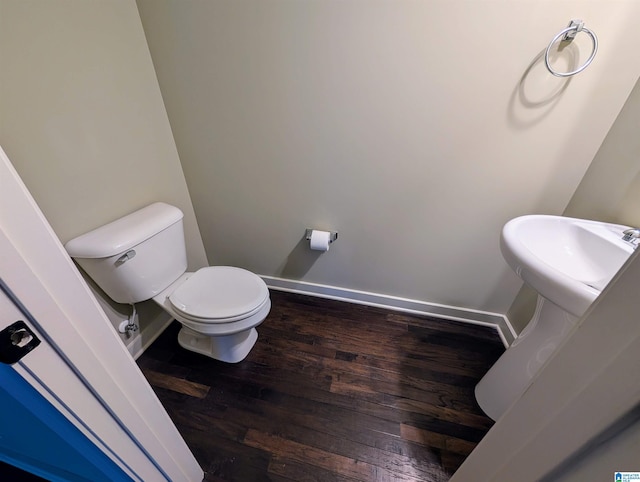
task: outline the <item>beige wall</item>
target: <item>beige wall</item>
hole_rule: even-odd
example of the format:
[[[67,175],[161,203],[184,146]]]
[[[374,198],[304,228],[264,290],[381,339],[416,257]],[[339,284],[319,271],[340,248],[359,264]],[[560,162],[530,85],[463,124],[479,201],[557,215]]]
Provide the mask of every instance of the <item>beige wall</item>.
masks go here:
[[[0,83],[0,143],[57,234],[63,242],[156,200],[162,200],[179,206],[184,212],[190,267],[199,267],[207,262],[191,203],[135,3],[131,0],[88,1],[78,0],[0,0],[0,56],[2,73]]]
[[[562,213],[640,73],[640,60],[635,52],[640,36],[632,21],[640,15],[640,4],[632,1],[469,1],[325,0],[317,3],[286,0],[191,1],[138,0],[138,6],[210,262],[243,266],[259,273],[505,314],[521,284],[502,259],[498,245],[500,229],[509,218],[528,213]],[[600,37],[600,50],[592,66],[568,82],[547,73],[539,55],[558,31],[574,16],[581,16]],[[340,231],[340,237],[327,254],[310,253],[300,241],[307,226]],[[591,48],[583,35],[556,60],[558,69],[585,59]]]
[[[565,211],[566,216],[582,217],[636,226],[640,226],[640,82],[638,82],[629,97],[624,107],[607,136]]]
[[[181,2],[139,0],[138,4],[208,255],[213,263],[242,265],[259,273],[502,313],[506,312],[520,285],[501,258],[497,242],[501,226],[511,217],[531,212],[562,213],[640,71],[630,47],[640,40],[629,19],[640,13],[635,2],[583,2],[534,0],[517,2],[407,1],[392,0],[300,2],[283,0],[222,2]],[[191,268],[207,262],[136,8],[132,1],[88,2],[77,0],[0,0],[0,57],[4,66],[0,93],[0,141],[62,241],[159,198],[184,209]],[[622,208],[635,205],[633,152],[638,150],[633,118],[615,126],[566,211],[590,213],[603,206],[616,206],[615,219],[632,225],[639,216]],[[580,14],[600,37],[601,49],[592,67],[566,84],[547,74],[537,56],[568,18]],[[340,238],[327,254],[311,253],[300,240],[307,226],[339,230]],[[611,158],[622,159],[610,189],[596,190]],[[637,87],[628,103],[638,105]],[[590,45],[579,43],[582,59]],[[603,200],[594,204],[592,190]],[[621,115],[634,116],[630,106]]]
[[[624,106],[604,140],[563,214],[567,216],[631,225],[640,227],[640,82],[638,80]],[[518,295],[508,311],[507,316],[517,331],[521,331],[529,321],[535,308],[536,292],[525,286]]]

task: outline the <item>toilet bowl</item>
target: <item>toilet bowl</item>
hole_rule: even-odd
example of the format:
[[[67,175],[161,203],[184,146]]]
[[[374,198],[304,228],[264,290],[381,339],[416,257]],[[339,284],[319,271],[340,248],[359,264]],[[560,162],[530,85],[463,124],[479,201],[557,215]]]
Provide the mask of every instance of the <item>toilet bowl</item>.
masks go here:
[[[237,363],[246,357],[258,338],[256,328],[268,315],[271,305],[268,288],[260,277],[245,269],[227,266],[204,267],[194,272],[188,272],[181,210],[159,201],[69,241],[64,245],[69,254],[110,298],[119,303],[132,304],[152,299],[183,325],[178,337],[179,344],[184,348],[229,363]]]
[[[258,337],[255,327],[262,323],[269,312],[271,305],[267,286],[260,277],[244,269],[226,266],[204,267],[194,273],[186,273],[152,299],[183,325],[178,337],[178,342],[183,348],[200,353],[225,362],[236,363],[244,359],[255,343]]]

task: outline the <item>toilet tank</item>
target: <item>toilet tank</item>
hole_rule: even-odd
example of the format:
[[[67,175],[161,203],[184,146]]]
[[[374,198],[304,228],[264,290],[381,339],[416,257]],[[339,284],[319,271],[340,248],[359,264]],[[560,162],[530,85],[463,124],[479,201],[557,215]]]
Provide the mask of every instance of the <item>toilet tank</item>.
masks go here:
[[[161,202],[157,202],[73,239],[64,244],[68,253],[109,297],[119,303],[135,303],[152,298],[168,286],[186,271],[187,262],[183,226],[183,214],[178,208]]]

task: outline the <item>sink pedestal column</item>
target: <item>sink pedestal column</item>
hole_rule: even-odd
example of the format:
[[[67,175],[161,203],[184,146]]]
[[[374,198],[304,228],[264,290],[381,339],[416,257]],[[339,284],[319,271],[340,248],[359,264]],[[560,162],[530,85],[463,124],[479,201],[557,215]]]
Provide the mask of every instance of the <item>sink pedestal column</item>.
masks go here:
[[[475,388],[475,394],[478,404],[489,417],[496,420],[518,399],[528,386],[531,380],[545,362],[556,349],[579,319],[538,294],[536,310],[532,318],[524,330],[485,375]]]

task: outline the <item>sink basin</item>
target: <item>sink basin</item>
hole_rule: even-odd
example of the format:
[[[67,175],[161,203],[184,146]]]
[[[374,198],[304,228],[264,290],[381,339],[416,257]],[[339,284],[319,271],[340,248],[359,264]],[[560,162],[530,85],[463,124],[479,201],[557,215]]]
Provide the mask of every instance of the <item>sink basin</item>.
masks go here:
[[[509,265],[523,281],[539,293],[535,312],[526,327],[475,387],[476,400],[486,414],[496,421],[520,397],[536,374],[569,334],[580,318],[633,252],[633,245],[621,239],[626,226],[565,217],[544,215],[529,215],[516,218],[508,222],[502,230],[501,243],[502,254]]]
[[[581,316],[609,282],[633,252],[631,244],[621,239],[626,226],[558,216],[544,215],[529,215],[513,219],[504,226],[501,238],[501,249],[504,258],[517,275],[544,297],[577,317]]]

